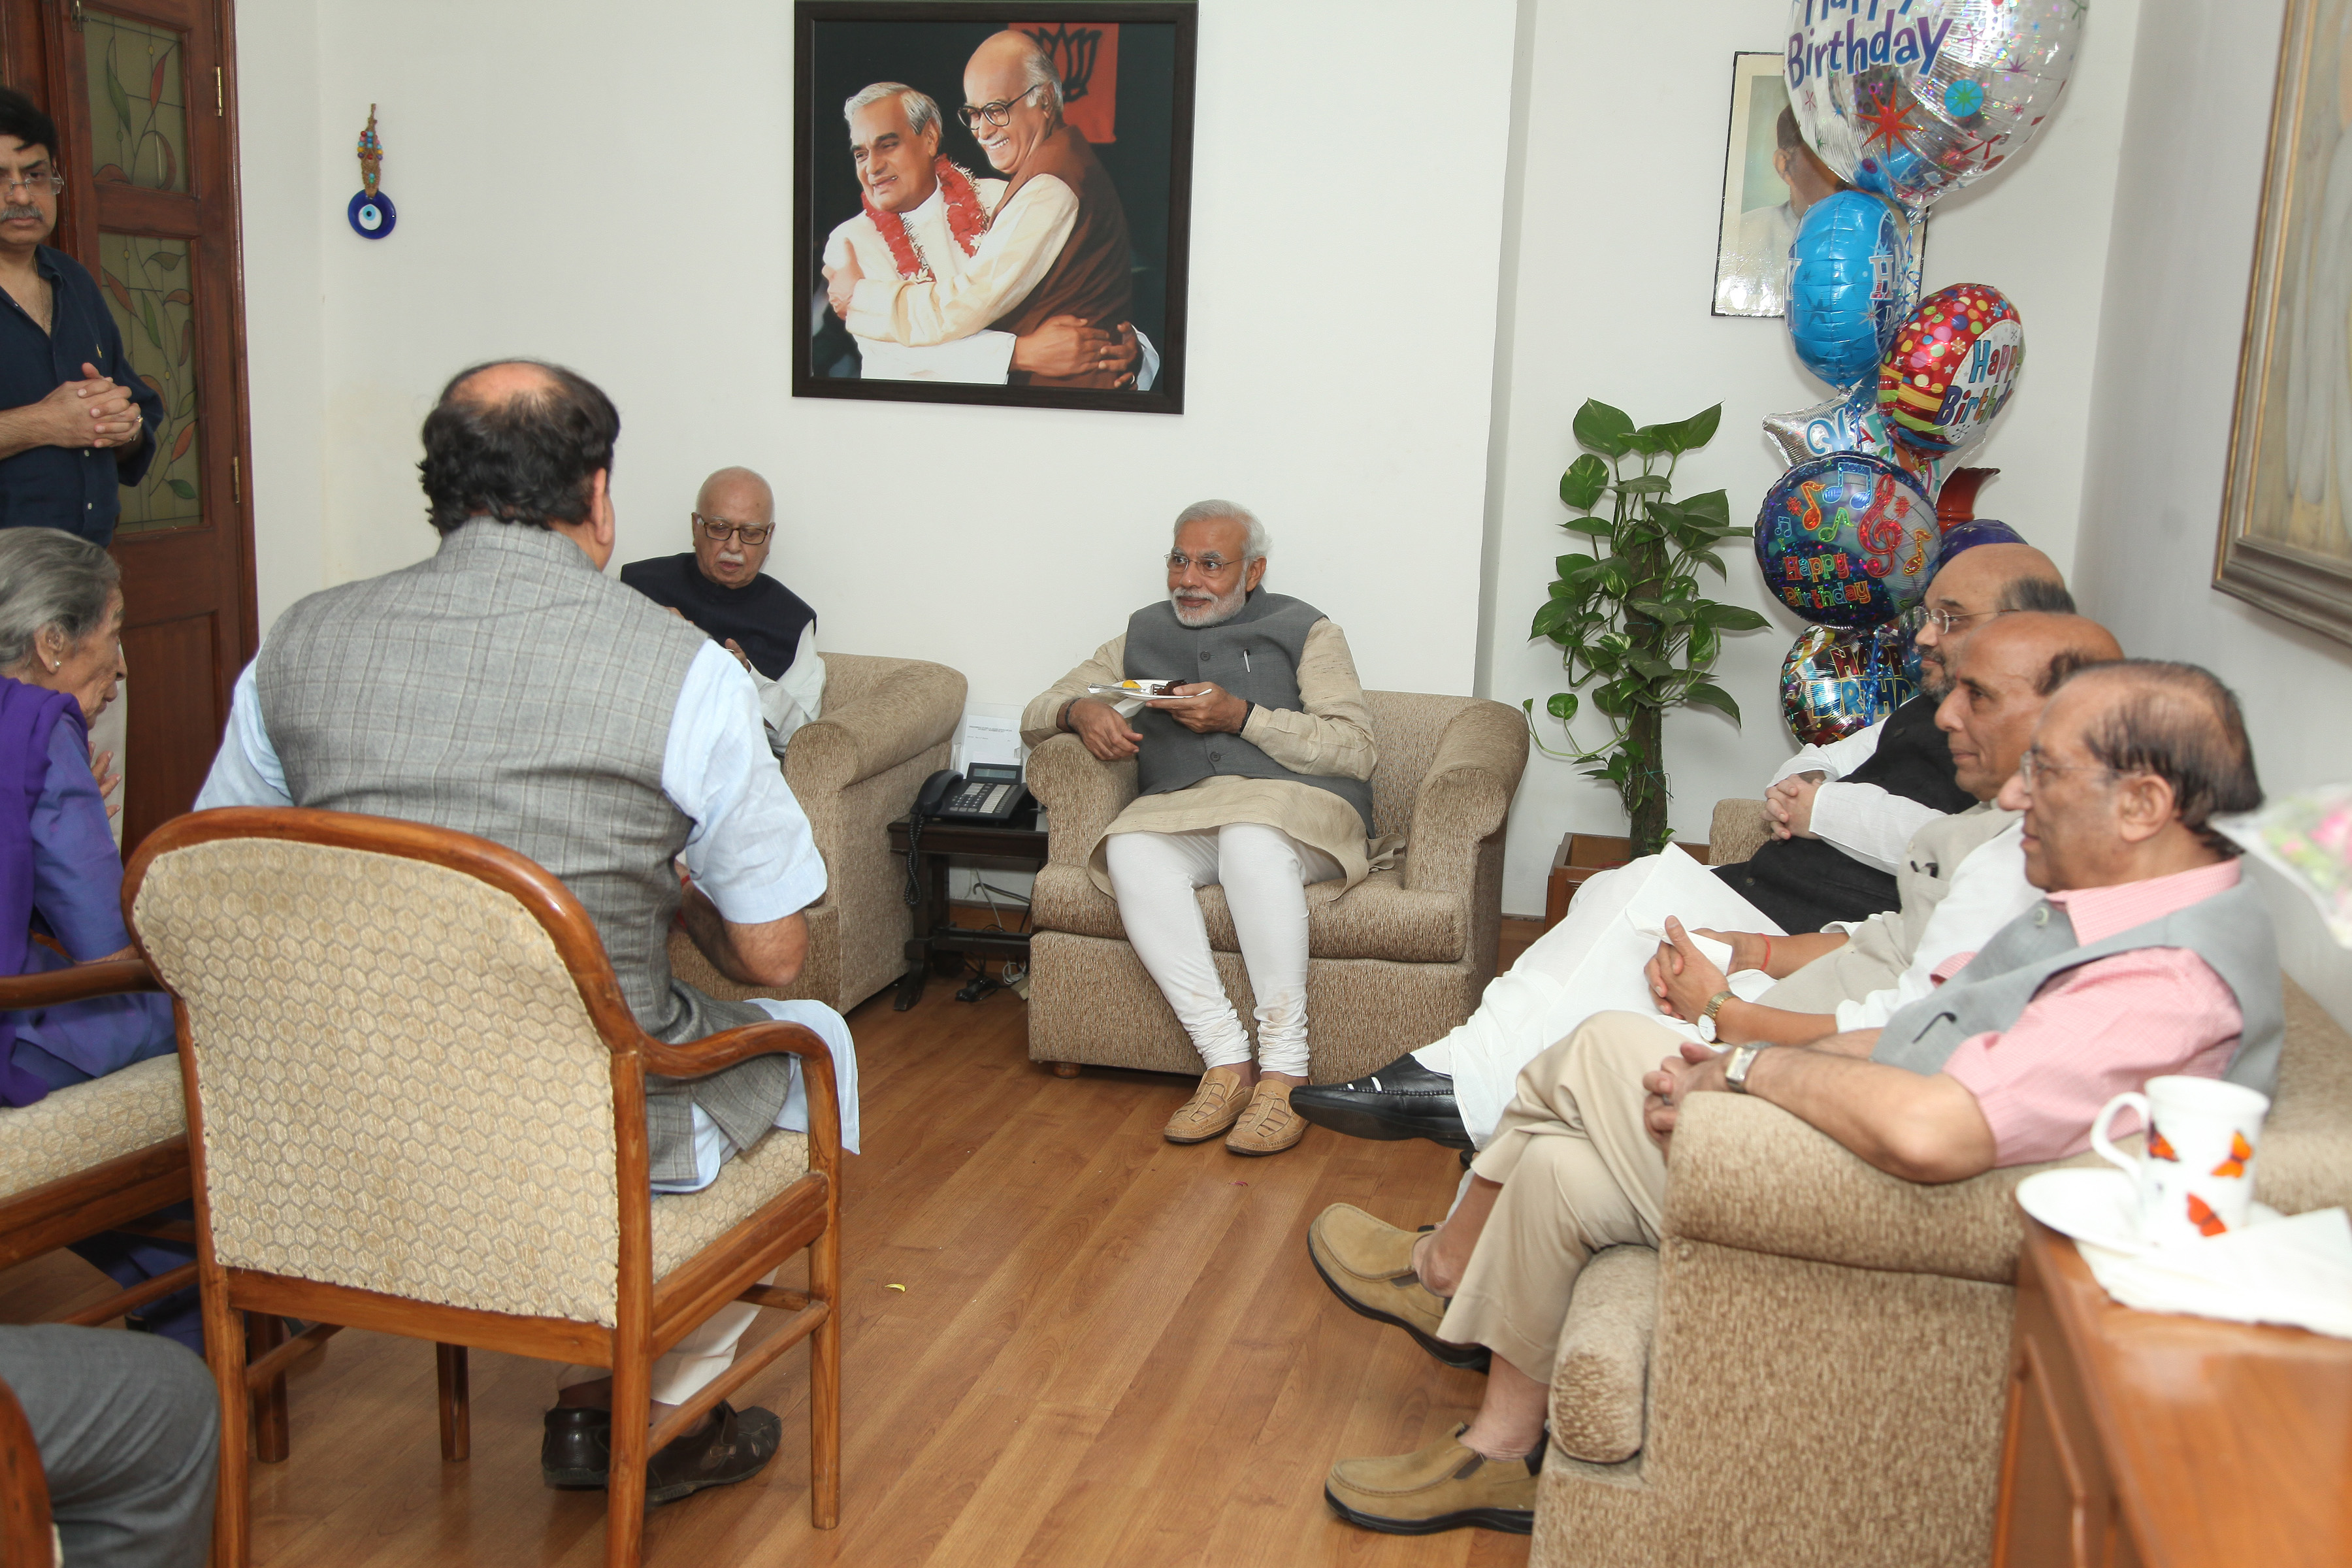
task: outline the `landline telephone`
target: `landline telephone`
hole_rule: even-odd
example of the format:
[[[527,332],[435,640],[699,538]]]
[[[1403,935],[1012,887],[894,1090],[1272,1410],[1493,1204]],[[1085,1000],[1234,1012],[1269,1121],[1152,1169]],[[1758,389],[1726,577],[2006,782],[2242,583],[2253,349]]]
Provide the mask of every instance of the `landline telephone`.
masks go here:
[[[1030,799],[1020,765],[974,763],[968,775],[943,769],[931,775],[921,788],[908,818],[908,845],[903,900],[911,908],[921,904],[920,840],[926,821],[1006,825]]]

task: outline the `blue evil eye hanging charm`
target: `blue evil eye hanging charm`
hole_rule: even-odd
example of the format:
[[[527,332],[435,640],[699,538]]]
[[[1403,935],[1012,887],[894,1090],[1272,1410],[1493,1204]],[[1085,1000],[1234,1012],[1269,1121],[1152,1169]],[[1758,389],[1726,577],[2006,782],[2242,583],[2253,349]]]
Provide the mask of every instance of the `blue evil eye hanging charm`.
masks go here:
[[[376,128],[376,106],[372,103],[370,118],[356,145],[362,174],[362,189],[354,195],[347,207],[347,219],[353,231],[364,239],[380,239],[389,235],[396,225],[397,212],[392,201],[379,189],[383,148]]]

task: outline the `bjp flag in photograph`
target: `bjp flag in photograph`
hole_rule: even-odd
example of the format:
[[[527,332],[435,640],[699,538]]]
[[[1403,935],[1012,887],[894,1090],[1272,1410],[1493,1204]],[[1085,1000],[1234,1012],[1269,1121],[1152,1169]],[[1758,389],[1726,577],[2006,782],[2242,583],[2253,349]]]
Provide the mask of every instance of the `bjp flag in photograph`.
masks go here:
[[[1113,142],[1116,137],[1118,24],[1013,23],[1011,27],[1031,35],[1050,58],[1062,79],[1066,121],[1078,131],[1091,145]]]

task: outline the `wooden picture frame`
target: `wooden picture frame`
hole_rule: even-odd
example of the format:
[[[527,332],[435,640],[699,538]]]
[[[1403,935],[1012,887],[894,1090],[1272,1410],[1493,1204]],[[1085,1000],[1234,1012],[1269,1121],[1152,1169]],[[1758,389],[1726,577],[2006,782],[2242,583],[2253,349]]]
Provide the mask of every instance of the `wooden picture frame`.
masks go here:
[[[794,396],[1178,414],[1183,409],[1197,16],[1195,4],[1043,0],[997,10],[937,0],[799,0],[795,6],[792,390]],[[1068,123],[1079,129],[1118,199],[1129,237],[1129,320],[1139,335],[1137,370],[1152,370],[1148,386],[1041,384],[1023,369],[995,370],[996,380],[950,378],[972,374],[970,357],[922,354],[929,348],[985,348],[981,332],[1012,324],[1056,275],[996,306],[1004,312],[946,343],[901,343],[885,336],[857,337],[827,302],[826,258],[840,256],[856,230],[861,261],[882,242],[853,163],[844,102],[871,82],[901,81],[930,96],[942,114],[940,154],[968,171],[986,201],[990,182],[1003,180],[961,121],[961,63],[988,34],[1016,26],[1038,36],[1064,76]],[[929,254],[913,248],[911,284],[930,288]],[[1009,193],[998,188],[990,217],[1003,214]],[[1114,71],[1108,85],[1093,78],[1105,63]],[[887,331],[933,331],[887,322]],[[864,327],[881,325],[877,313],[860,316]]]
[[[2290,0],[2285,16],[2213,575],[2214,588],[2339,641],[2352,643],[2352,441],[2333,438],[2336,428],[2352,419],[2352,332],[2347,327],[2352,277],[2340,259],[2346,237],[2324,230],[2320,217],[2331,185],[2352,179],[2352,133],[2344,129],[2341,75],[2352,58],[2352,0]]]
[[[1710,315],[1738,317],[1784,317],[1788,240],[1793,237],[1793,221],[1776,245],[1763,245],[1774,214],[1788,205],[1790,190],[1771,163],[1775,121],[1789,103],[1781,53],[1744,51],[1734,54],[1717,251]]]

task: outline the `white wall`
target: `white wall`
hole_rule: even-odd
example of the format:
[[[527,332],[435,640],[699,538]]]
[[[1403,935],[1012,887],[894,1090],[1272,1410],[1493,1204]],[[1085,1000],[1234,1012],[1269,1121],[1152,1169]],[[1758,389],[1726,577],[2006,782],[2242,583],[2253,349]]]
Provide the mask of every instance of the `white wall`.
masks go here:
[[[2112,627],[2130,653],[2203,663],[2234,686],[2245,709],[2264,784],[2273,795],[2352,777],[2352,648],[2293,626],[2210,587],[2279,43],[2282,0],[2243,0],[2223,8],[2191,0],[2145,0],[2114,211],[2114,241],[2100,324],[2075,578],[2086,610]],[[2341,1018],[2352,1024],[2352,958],[2328,942],[2310,909],[2264,873],[2289,968]]]
[[[1683,459],[1676,492],[1727,489],[1736,519],[1748,520],[1783,466],[1763,441],[1760,418],[1828,396],[1793,357],[1783,321],[1709,316],[1732,54],[1778,49],[1785,8],[1766,0],[1690,0],[1673,5],[1593,5],[1579,0],[1531,0],[1530,74],[1523,116],[1525,201],[1517,221],[1514,294],[1501,317],[1510,342],[1506,388],[1497,397],[1486,553],[1488,615],[1479,690],[1509,704],[1559,689],[1556,650],[1524,637],[1569,536],[1559,529],[1558,476],[1576,452],[1570,420],[1587,395],[1622,406],[1639,421],[1679,418],[1721,400],[1724,424],[1711,446]],[[2101,290],[2107,276],[2107,219],[2138,10],[2137,0],[2097,0],[2062,110],[2019,161],[1937,207],[1927,253],[1927,286],[1988,281],[2011,296],[2026,323],[2029,359],[2012,407],[1970,461],[2004,469],[1980,500],[1984,515],[2005,517],[2063,563],[2072,552],[2083,485],[2083,442]],[[1773,627],[1729,640],[1718,678],[1743,707],[1739,730],[1706,710],[1669,717],[1665,737],[1677,832],[1702,840],[1717,798],[1753,795],[1794,746],[1777,711],[1778,670],[1802,624],[1767,598],[1750,556],[1734,551],[1719,597],[1769,611]],[[1614,793],[1583,781],[1573,764],[1532,758],[1513,814],[1505,910],[1539,912],[1549,858],[1566,831],[1623,832]]]
[[[256,417],[257,527],[265,621],[301,592],[417,560],[432,547],[415,475],[418,424],[445,377],[471,360],[521,353],[569,363],[606,387],[625,416],[615,479],[623,560],[686,547],[685,516],[701,475],[725,462],[754,465],[776,482],[784,528],[772,568],[820,608],[823,648],[932,658],[966,671],[975,703],[1023,703],[1164,590],[1154,564],[1175,511],[1204,495],[1230,496],[1261,510],[1278,543],[1272,582],[1320,605],[1347,627],[1367,685],[1466,693],[1476,659],[1478,568],[1514,16],[1511,0],[1449,5],[1442,48],[1431,48],[1424,11],[1396,0],[1209,0],[1202,6],[1187,405],[1182,417],[796,400],[787,395],[792,8],[765,0],[713,0],[688,28],[650,26],[644,7],[614,0],[410,1],[249,0],[242,17],[247,254],[263,261],[249,291],[256,384],[287,389]],[[349,234],[341,213],[357,175],[350,145],[375,101],[399,228],[380,243]],[[1408,85],[1418,108],[1362,169],[1315,129],[1363,123],[1367,93]]]

